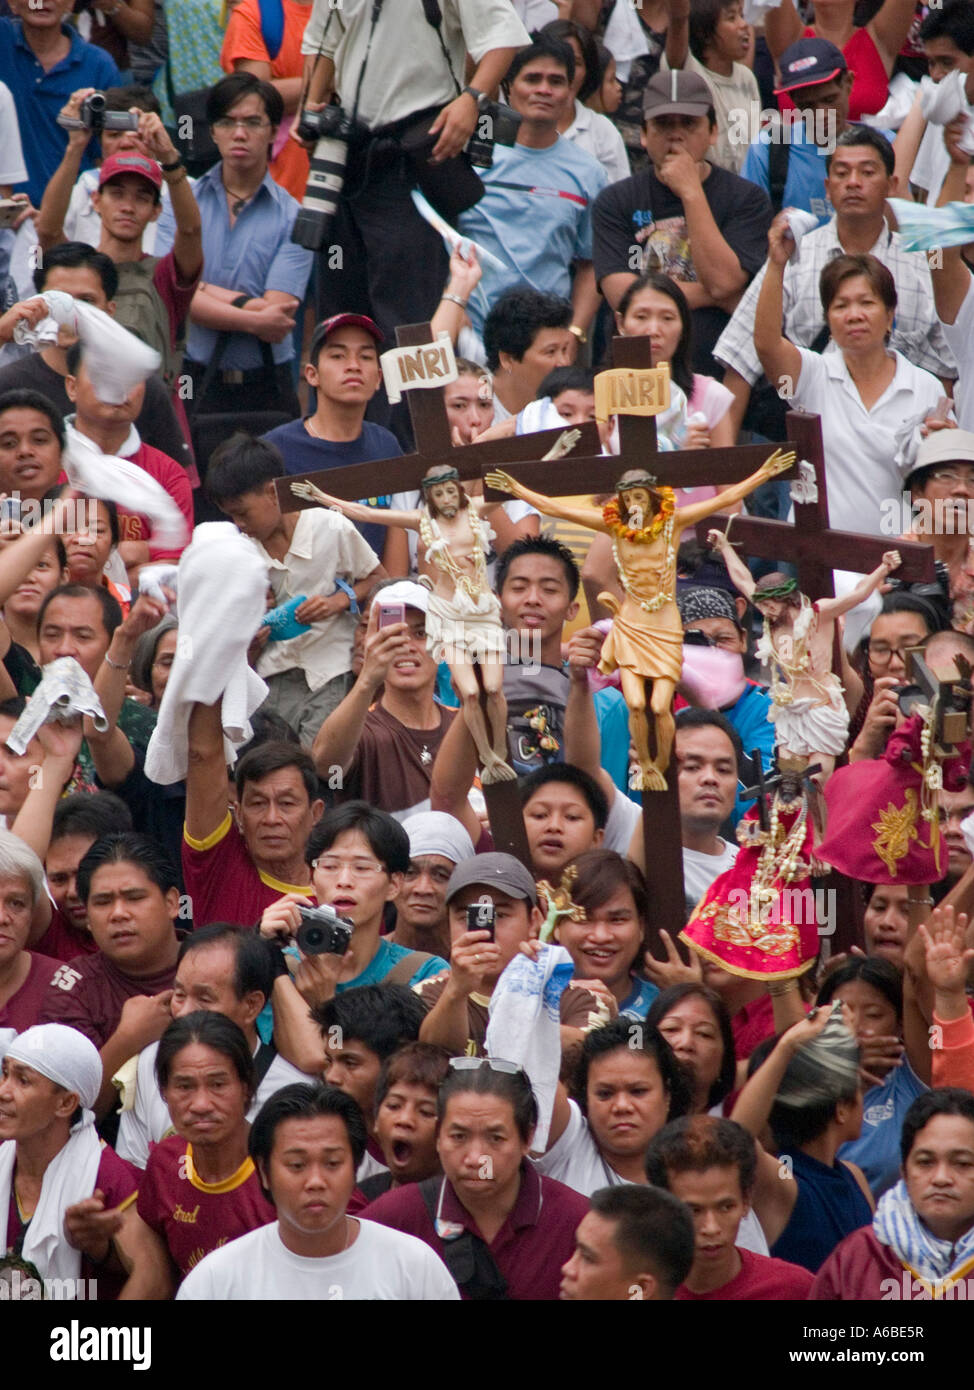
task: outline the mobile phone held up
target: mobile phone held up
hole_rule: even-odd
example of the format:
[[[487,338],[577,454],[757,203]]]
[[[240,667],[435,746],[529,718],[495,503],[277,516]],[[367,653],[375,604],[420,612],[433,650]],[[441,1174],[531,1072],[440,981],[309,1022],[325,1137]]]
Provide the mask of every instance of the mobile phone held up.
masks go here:
[[[379,607],[378,628],[381,629],[393,626],[405,622],[405,605],[401,602],[384,604],[380,602]]]
[[[301,923],[295,937],[296,946],[305,956],[328,954],[344,955],[350,943],[355,924],[337,913],[328,904],[315,907],[298,907]]]
[[[494,941],[495,927],[495,906],[488,898],[483,898],[476,903],[468,905],[466,909],[466,927],[468,932],[479,931],[489,931],[490,939]]]

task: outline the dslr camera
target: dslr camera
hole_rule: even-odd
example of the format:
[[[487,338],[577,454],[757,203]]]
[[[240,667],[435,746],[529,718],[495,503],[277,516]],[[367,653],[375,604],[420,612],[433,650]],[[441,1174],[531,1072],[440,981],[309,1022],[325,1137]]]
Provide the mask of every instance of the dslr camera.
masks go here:
[[[302,922],[295,936],[295,943],[305,956],[328,954],[344,955],[348,948],[354,929],[353,923],[341,916],[330,906],[326,904],[315,907],[299,906],[298,911]]]
[[[510,147],[515,144],[522,119],[521,115],[510,106],[501,102],[487,101],[478,115],[476,128],[464,148],[472,165],[477,168],[492,168],[495,143]]]
[[[349,142],[354,128],[352,119],[340,105],[329,105],[318,111],[303,111],[296,131],[302,140],[315,143],[310,156],[310,169],[304,196],[292,229],[291,241],[311,250],[319,250],[324,244],[343,189]]]

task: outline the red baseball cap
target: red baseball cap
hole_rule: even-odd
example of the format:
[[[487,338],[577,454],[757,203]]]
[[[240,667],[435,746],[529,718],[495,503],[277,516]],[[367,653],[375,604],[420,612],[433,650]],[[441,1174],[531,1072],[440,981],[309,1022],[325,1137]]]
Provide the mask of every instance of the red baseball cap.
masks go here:
[[[329,335],[335,330],[346,325],[359,326],[370,334],[379,346],[384,342],[384,337],[377,325],[369,316],[353,313],[339,313],[324,320],[316,326],[309,347],[309,359],[313,362],[318,351]]]
[[[101,166],[99,178],[99,188],[111,179],[127,174],[135,174],[150,182],[157,191],[161,191],[163,179],[161,167],[156,161],[137,153],[132,152],[113,155],[106,159]]]

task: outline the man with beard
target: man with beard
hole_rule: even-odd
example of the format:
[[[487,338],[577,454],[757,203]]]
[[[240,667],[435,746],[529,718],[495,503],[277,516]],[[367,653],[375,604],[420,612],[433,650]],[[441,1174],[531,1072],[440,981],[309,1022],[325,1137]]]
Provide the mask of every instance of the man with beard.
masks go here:
[[[373,521],[385,526],[399,526],[419,532],[421,542],[418,563],[420,577],[428,580],[432,591],[427,606],[426,629],[429,649],[435,661],[446,660],[462,703],[463,715],[482,764],[481,783],[513,780],[516,774],[508,764],[507,707],[503,692],[503,662],[505,646],[499,603],[487,581],[486,558],[489,548],[487,514],[499,504],[467,497],[455,469],[432,465],[421,482],[423,502],[418,509],[407,511],[380,510],[334,497],[305,482],[291,484],[295,494],[338,509],[352,522]],[[486,694],[487,719],[480,706],[480,681]]]
[[[756,647],[756,656],[772,666],[770,720],[775,724],[777,754],[822,764],[821,782],[825,781],[833,769],[835,758],[845,750],[848,734],[849,717],[839,679],[832,671],[835,620],[870,596],[900,564],[899,551],[887,551],[879,567],[861,579],[845,596],[811,602],[798,591],[795,579],[777,571],[756,582],[723,533],[713,529],[708,535],[708,542],[720,551],[735,586],[757,609],[764,619],[764,632]]]

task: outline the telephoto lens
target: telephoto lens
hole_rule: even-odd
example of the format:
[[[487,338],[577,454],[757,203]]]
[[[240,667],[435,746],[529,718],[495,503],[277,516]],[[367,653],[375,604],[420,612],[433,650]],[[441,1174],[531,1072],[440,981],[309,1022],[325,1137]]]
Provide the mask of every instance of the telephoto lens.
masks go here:
[[[324,244],[343,189],[349,139],[352,131],[352,123],[341,107],[329,106],[318,112],[304,112],[299,127],[299,132],[303,139],[317,138],[310,160],[310,170],[304,197],[291,232],[292,242],[312,250],[320,250]]]

